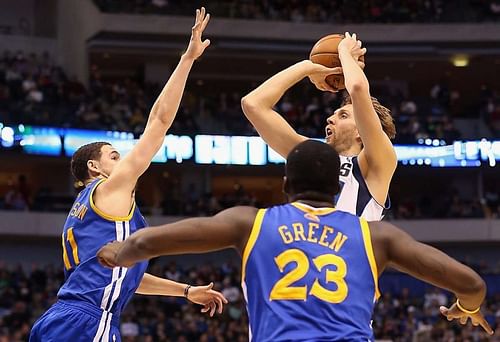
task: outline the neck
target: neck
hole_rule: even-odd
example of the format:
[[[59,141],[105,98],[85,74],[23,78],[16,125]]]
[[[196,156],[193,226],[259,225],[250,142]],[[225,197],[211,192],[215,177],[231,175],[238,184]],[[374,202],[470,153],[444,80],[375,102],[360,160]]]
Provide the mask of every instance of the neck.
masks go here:
[[[362,147],[356,144],[352,145],[348,148],[342,149],[337,151],[339,155],[346,156],[355,156],[359,155],[362,149]]]
[[[97,179],[100,179],[105,178],[103,176],[99,175],[100,176],[91,177],[84,182],[84,186],[87,186],[88,185]]]
[[[298,202],[306,204],[313,207],[335,207],[333,200],[334,195],[321,194],[313,192],[309,192],[303,193],[290,196],[290,202]]]

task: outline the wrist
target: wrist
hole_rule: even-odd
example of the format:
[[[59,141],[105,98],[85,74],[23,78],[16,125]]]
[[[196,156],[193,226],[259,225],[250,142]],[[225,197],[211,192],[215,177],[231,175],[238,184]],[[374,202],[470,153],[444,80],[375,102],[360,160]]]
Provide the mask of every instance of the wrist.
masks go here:
[[[194,63],[195,59],[195,58],[189,55],[186,52],[181,55],[181,62]]]
[[[466,306],[464,307],[463,303],[457,298],[456,305],[457,303],[457,308],[464,313],[471,315],[479,312],[479,309],[481,309],[481,305],[479,305],[471,309],[470,307]]]
[[[186,285],[183,291],[183,295],[186,299],[190,299],[188,298],[189,296],[189,290],[191,289],[192,285],[188,284],[189,285]]]
[[[346,48],[339,48],[338,51],[339,59],[351,58],[354,59],[354,58],[351,54],[350,50]]]

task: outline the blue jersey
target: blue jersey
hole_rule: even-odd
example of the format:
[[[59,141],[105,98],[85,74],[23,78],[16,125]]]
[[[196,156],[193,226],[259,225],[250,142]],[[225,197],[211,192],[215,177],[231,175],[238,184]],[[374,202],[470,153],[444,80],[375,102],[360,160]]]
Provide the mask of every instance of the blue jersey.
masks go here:
[[[65,270],[65,281],[58,293],[58,298],[65,301],[78,302],[100,308],[102,315],[99,330],[104,330],[112,319],[117,319],[125,306],[137,289],[147,268],[147,262],[141,262],[129,268],[122,267],[106,268],[100,265],[96,256],[97,251],[104,245],[112,241],[123,241],[131,234],[147,225],[138,208],[134,205],[127,217],[112,217],[104,213],[94,205],[92,196],[95,189],[105,179],[96,179],[80,192],[66,220],[62,237],[63,259]]]
[[[377,269],[372,249],[369,228],[365,220],[351,214],[330,208],[315,208],[297,202],[259,210],[249,238],[243,254],[242,277],[242,284],[249,314],[250,330],[250,341],[373,341],[373,333],[371,327],[371,319],[374,302],[378,298]]]

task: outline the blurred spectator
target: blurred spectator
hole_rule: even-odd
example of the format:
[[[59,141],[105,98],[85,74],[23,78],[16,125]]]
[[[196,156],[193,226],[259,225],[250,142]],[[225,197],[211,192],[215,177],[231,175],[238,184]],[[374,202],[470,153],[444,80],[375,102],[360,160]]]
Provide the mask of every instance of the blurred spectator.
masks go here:
[[[153,274],[178,274],[180,281],[198,284],[214,281],[216,288],[224,293],[229,301],[222,314],[211,318],[199,312],[200,308],[179,297],[165,297],[135,296],[122,315],[120,326],[123,341],[230,341],[243,342],[248,341],[248,321],[239,281],[239,269],[232,264],[213,265],[201,263],[195,267],[180,267],[173,264],[162,266],[152,263],[149,270]],[[373,316],[373,327],[376,338],[397,341],[457,341],[467,335],[470,341],[485,341],[485,335],[480,328],[474,328],[469,324],[463,327],[456,323],[447,322],[439,312],[439,305],[448,305],[454,300],[440,290],[430,288],[423,297],[412,294],[413,289],[396,287],[393,292],[382,291],[383,295],[375,305]],[[56,299],[57,290],[63,280],[62,266],[49,265],[44,268],[34,264],[29,272],[19,266],[9,265],[0,262],[0,341],[26,341],[32,324]],[[486,318],[496,331],[500,326],[500,294],[492,294],[483,308]],[[494,265],[487,265],[482,271],[488,272]],[[500,341],[498,333],[490,341]]]
[[[383,1],[379,0],[328,1],[322,0],[312,2],[308,1],[287,1],[247,0],[243,2],[235,0],[220,0],[215,4],[210,4],[208,9],[211,14],[220,17],[268,20],[281,20],[299,22],[367,23],[365,22],[388,23],[427,22],[457,22],[498,21],[500,16],[500,4],[499,0],[479,1],[460,1],[458,5],[439,0],[422,0],[410,1],[388,0]],[[200,5],[198,1],[190,0],[179,2],[164,0],[93,0],[103,12],[152,14],[191,15],[194,9]]]

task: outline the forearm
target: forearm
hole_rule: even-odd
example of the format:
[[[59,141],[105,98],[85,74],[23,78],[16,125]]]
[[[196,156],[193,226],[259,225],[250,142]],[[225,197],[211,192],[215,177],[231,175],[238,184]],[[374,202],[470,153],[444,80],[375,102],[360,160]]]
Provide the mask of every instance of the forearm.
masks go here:
[[[145,273],[141,282],[139,286],[136,291],[137,294],[149,295],[172,296],[184,296],[184,291],[187,286],[187,284],[175,282],[170,280],[157,277],[147,273]]]
[[[405,244],[404,237],[397,243],[400,244],[401,255],[405,253],[401,258],[406,260],[402,270],[420,279],[428,282],[440,288],[446,289],[455,294],[465,308],[473,310],[479,306],[483,302],[486,292],[486,285],[479,275],[470,268],[457,261],[433,247],[423,244],[410,242]]]
[[[148,125],[155,119],[157,119],[165,125],[168,129],[172,123],[178,110],[182,97],[188,76],[194,62],[194,59],[183,55],[182,56],[178,64],[156,100],[151,110],[148,120]]]
[[[120,247],[116,253],[115,257],[115,261],[117,265],[128,266],[134,265],[136,263],[144,260],[148,260],[159,255],[153,250],[157,249],[148,242],[149,240],[148,235],[152,230],[157,228],[150,228],[146,229],[143,229],[133,234],[124,241],[122,242]]]
[[[306,138],[296,133],[296,132],[280,114],[273,110],[273,108],[287,90],[302,79],[307,76],[311,62],[308,60],[297,63],[275,75],[266,81],[260,86],[251,92],[242,99],[242,107],[244,114],[267,144],[282,156],[286,158],[291,149]]]
[[[461,305],[465,308],[469,310],[474,310],[479,307],[484,300],[486,295],[486,285],[484,281],[478,274],[468,267],[464,266],[468,270],[464,271],[467,275],[468,279],[466,283],[460,284],[460,288],[454,291],[455,296],[459,299]]]
[[[307,60],[304,60],[293,65],[284,70],[283,70],[267,80],[257,88],[248,94],[245,98],[246,102],[254,103],[262,107],[271,108],[278,102],[286,91],[301,80],[307,76],[310,69],[311,62]]]

